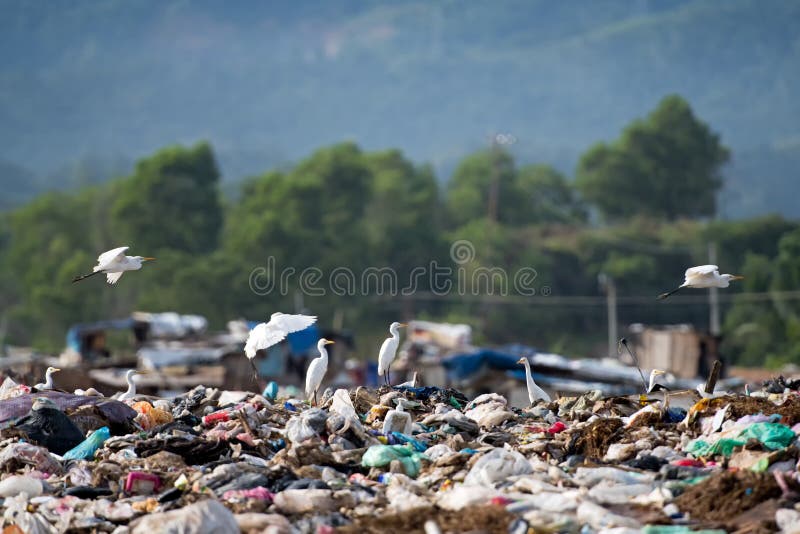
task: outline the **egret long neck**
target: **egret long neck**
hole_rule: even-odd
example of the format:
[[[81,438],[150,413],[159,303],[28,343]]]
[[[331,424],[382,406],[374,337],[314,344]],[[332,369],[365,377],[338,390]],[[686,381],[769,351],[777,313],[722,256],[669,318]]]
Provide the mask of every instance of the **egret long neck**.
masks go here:
[[[317,347],[319,348],[318,349],[320,354],[320,359],[323,361],[327,362],[328,358],[328,352],[324,345],[323,347],[322,345]]]
[[[396,326],[390,326],[390,333],[394,339],[398,339],[400,335],[399,332],[398,327]]]
[[[136,391],[136,387],[135,382],[133,378],[133,374],[127,374],[126,378],[128,385],[128,389],[126,393],[129,395],[135,395]]]
[[[47,389],[52,389],[53,387],[53,382],[52,373],[51,369],[46,371],[46,376],[45,385]]]
[[[529,391],[532,391],[536,386],[536,385],[532,376],[532,372],[530,364],[527,360],[524,364],[526,373],[526,381]]]

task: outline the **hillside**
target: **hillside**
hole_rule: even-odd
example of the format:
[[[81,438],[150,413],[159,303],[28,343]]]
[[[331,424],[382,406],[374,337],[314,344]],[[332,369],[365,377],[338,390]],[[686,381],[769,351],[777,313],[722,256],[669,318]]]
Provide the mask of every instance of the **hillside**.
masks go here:
[[[397,146],[416,160],[433,162],[443,179],[461,156],[485,144],[489,132],[509,132],[518,139],[514,149],[520,160],[552,163],[571,174],[578,155],[596,140],[615,138],[623,125],[652,108],[665,93],[681,93],[733,150],[734,161],[728,170],[729,186],[723,195],[723,216],[734,217],[777,211],[798,218],[800,207],[784,201],[800,190],[796,164],[800,157],[800,68],[800,3],[787,0],[673,1],[590,1],[556,5],[549,1],[461,2],[292,2],[82,1],[55,4],[25,0],[1,0],[0,16],[0,186],[13,193],[0,209],[45,188],[64,187],[129,170],[125,163],[168,143],[209,139],[219,154],[226,180],[233,180],[293,161],[319,146],[352,138],[368,149]],[[754,183],[766,184],[755,197],[750,191]]]

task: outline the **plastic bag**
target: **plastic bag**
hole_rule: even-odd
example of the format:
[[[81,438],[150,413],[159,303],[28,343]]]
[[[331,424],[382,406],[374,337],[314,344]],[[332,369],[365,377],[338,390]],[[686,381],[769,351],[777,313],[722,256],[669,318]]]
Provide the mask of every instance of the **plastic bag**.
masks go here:
[[[13,471],[23,465],[28,465],[44,473],[51,474],[60,474],[63,470],[61,464],[52,456],[46,448],[29,443],[21,442],[8,444],[0,454],[0,469],[7,471]]]
[[[496,448],[478,459],[472,467],[464,480],[465,484],[491,485],[496,482],[503,480],[510,476],[528,474],[532,472],[532,467],[529,461],[519,452]]]
[[[736,447],[742,447],[747,441],[730,438],[723,438],[713,443],[709,443],[702,440],[693,440],[685,450],[696,457],[704,457],[720,455],[730,457]]]
[[[277,397],[279,389],[278,385],[274,380],[268,383],[263,392],[263,396],[270,401],[275,401]]]
[[[67,460],[88,459],[92,459],[96,451],[102,446],[104,442],[110,438],[110,432],[108,427],[101,427],[85,440],[75,447],[64,454],[63,458]]]
[[[701,440],[696,440],[690,443],[686,451],[697,457],[704,457],[718,455],[730,457],[736,447],[744,446],[749,439],[757,439],[767,450],[777,450],[788,446],[795,438],[795,434],[788,426],[776,423],[761,422],[752,424],[741,432],[736,439],[730,438],[723,438],[711,444]]]
[[[141,401],[133,404],[132,408],[140,414],[136,416],[136,420],[144,430],[148,430],[166,423],[172,422],[174,419],[171,413],[162,409],[156,408],[146,401]]]
[[[422,459],[429,460],[424,454],[414,451],[410,445],[373,445],[364,454],[362,458],[362,466],[369,467],[383,467],[390,464],[393,460],[399,460],[406,475],[412,478],[416,478],[419,473]]]
[[[753,438],[761,442],[764,447],[770,450],[777,450],[788,446],[795,438],[795,433],[787,426],[779,423],[760,422],[751,425],[744,430],[738,437],[745,440]]]
[[[350,418],[358,420],[358,417],[354,406],[350,398],[348,391],[344,389],[337,389],[333,396],[331,405],[329,411],[330,413],[337,414],[345,418]]]
[[[327,414],[322,410],[318,408],[313,408],[293,417],[287,423],[285,427],[286,436],[291,443],[299,443],[316,436],[325,431],[327,418]]]

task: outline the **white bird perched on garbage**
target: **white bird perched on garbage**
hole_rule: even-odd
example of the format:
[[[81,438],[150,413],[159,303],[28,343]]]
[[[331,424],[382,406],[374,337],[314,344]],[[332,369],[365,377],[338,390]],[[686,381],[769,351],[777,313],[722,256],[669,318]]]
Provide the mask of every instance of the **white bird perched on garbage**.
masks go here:
[[[725,288],[729,287],[731,281],[744,279],[743,276],[728,274],[720,274],[719,269],[717,265],[703,265],[689,268],[685,271],[685,282],[675,289],[661,294],[656,298],[664,299],[684,288]]]
[[[36,384],[34,388],[40,391],[52,390],[54,386],[52,374],[61,370],[51,366],[47,368],[45,375],[45,382]]]
[[[107,283],[114,285],[126,271],[132,271],[141,269],[143,263],[149,261],[155,260],[155,258],[138,256],[128,256],[124,253],[129,249],[128,245],[110,250],[99,255],[97,261],[97,265],[93,268],[93,272],[85,275],[77,276],[71,281],[74,283],[98,274],[106,274]]]
[[[122,401],[134,399],[136,395],[136,385],[134,380],[134,376],[138,374],[142,374],[143,373],[134,369],[131,369],[126,372],[126,381],[128,385],[127,391],[119,395],[116,400]]]
[[[253,360],[258,350],[264,349],[274,345],[282,341],[291,333],[306,329],[317,321],[317,317],[299,314],[285,314],[280,312],[276,312],[271,315],[269,322],[259,324],[250,331],[247,338],[244,350],[246,356],[250,362],[254,372],[253,378],[256,379],[258,375],[258,371]]]
[[[390,385],[389,369],[396,356],[396,353],[399,346],[400,338],[398,329],[407,326],[405,323],[393,322],[389,329],[391,336],[384,341],[380,349],[378,361],[378,375],[384,377],[386,385]]]
[[[517,364],[523,364],[525,368],[527,388],[528,390],[528,394],[531,405],[535,403],[538,400],[543,400],[547,402],[551,402],[551,397],[540,387],[536,384],[532,376],[531,365],[527,358],[523,357],[518,360]]]
[[[315,406],[317,403],[316,395],[327,370],[328,362],[328,352],[325,346],[336,342],[322,338],[318,341],[317,346],[320,356],[312,360],[307,370],[306,377],[306,384],[305,389],[306,397],[310,399],[313,396]]]
[[[418,380],[418,374],[416,370],[413,374],[412,379],[409,381],[404,382],[398,385],[397,387],[410,387],[412,388],[417,386]]]
[[[663,370],[657,369],[653,369],[650,374],[648,387],[647,392],[648,394],[658,390],[669,391],[667,387],[657,382],[658,377],[667,373]]]

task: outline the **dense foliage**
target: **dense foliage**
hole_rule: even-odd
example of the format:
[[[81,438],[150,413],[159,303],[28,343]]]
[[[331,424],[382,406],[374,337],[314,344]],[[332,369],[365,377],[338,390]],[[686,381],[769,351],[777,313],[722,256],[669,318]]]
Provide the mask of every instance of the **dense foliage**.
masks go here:
[[[58,351],[70,323],[124,316],[137,309],[200,313],[220,328],[231,318],[263,319],[277,309],[290,311],[301,305],[320,315],[324,324],[338,323],[356,332],[359,355],[374,358],[375,342],[392,320],[413,317],[466,321],[476,326],[479,342],[520,342],[574,355],[602,353],[607,318],[597,275],[612,276],[622,298],[619,313],[622,324],[692,322],[704,329],[708,323],[707,305],[693,301],[656,302],[653,296],[679,283],[687,265],[707,262],[708,243],[716,242],[723,271],[745,274],[745,283],[724,292],[725,352],[746,364],[800,362],[800,304],[785,292],[800,285],[800,225],[776,216],[733,222],[696,217],[714,215],[719,166],[727,157],[727,150],[681,98],[671,95],[648,116],[629,125],[618,141],[589,149],[579,167],[577,184],[549,166],[518,166],[511,155],[497,147],[464,157],[443,189],[429,166],[415,164],[397,150],[368,152],[349,142],[322,148],[289,168],[269,171],[247,180],[236,200],[222,201],[216,159],[209,144],[167,147],[140,161],[131,175],[70,193],[48,193],[0,218],[0,325],[7,325],[7,342]],[[134,253],[159,258],[111,288],[96,277],[73,286],[71,277],[90,269],[98,252],[127,243]],[[433,263],[451,270],[445,277],[453,286],[442,292],[441,280],[414,274]],[[395,269],[397,287],[380,286],[381,268]],[[741,289],[759,294],[759,301],[730,300]],[[527,294],[514,285],[520,272],[527,276]],[[616,162],[632,166],[631,174],[617,173]],[[496,187],[497,210],[489,207],[492,187]],[[456,253],[454,243],[468,241],[468,248]],[[506,273],[506,286],[493,279],[500,272]],[[361,275],[371,269],[376,275],[366,283]],[[269,280],[277,283],[270,291],[263,290]],[[353,272],[356,287],[347,286]]]

